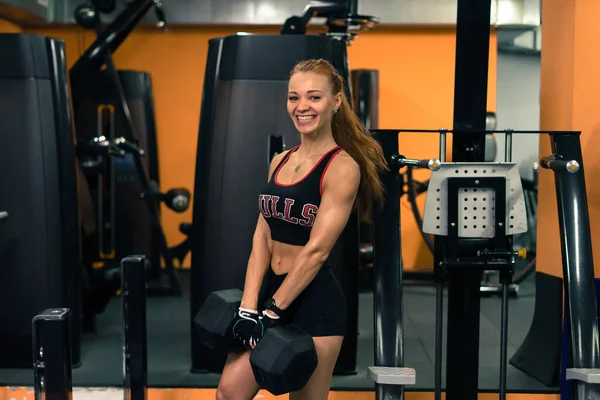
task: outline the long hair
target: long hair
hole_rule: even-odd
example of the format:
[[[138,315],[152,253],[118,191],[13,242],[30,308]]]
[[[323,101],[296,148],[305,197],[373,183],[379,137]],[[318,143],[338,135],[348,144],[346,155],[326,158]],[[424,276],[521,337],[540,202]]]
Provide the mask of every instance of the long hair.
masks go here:
[[[299,72],[315,72],[328,77],[333,95],[341,94],[341,104],[337,113],[333,114],[332,123],[332,132],[335,140],[359,165],[361,177],[357,195],[357,208],[360,219],[364,221],[370,221],[371,215],[372,199],[382,201],[385,195],[384,188],[379,176],[379,171],[388,169],[381,145],[375,140],[351,107],[344,90],[344,82],[342,77],[330,63],[322,59],[313,59],[299,62],[291,71],[290,77]]]

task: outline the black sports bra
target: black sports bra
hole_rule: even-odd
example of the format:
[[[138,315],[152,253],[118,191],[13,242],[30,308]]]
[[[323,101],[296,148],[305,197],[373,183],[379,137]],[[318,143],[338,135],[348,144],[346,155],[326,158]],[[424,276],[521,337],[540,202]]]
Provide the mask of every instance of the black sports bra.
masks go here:
[[[299,145],[292,148],[283,158],[274,171],[272,177],[259,196],[259,209],[266,221],[270,227],[272,240],[288,244],[302,246],[307,243],[319,209],[322,193],[322,185],[325,173],[332,159],[344,149],[337,146],[323,155],[311,170],[300,180],[292,184],[283,184],[278,182],[278,173],[288,160],[292,153],[298,149]]]

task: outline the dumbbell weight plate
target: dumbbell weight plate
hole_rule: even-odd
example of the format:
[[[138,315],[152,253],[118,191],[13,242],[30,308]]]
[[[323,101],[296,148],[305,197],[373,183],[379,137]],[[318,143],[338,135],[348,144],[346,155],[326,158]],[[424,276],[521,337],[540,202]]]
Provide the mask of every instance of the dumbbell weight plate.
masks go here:
[[[295,325],[272,328],[267,331],[250,355],[250,363],[257,383],[263,388],[275,395],[279,395],[296,391],[304,387],[312,375],[317,366],[318,358],[312,337]]]
[[[224,354],[231,352],[237,352],[243,350],[241,343],[234,339],[231,329],[233,321],[241,303],[242,293],[239,289],[230,289],[226,290],[213,292],[209,295],[199,312],[195,315],[194,322],[195,326],[199,335],[200,341],[217,353]]]

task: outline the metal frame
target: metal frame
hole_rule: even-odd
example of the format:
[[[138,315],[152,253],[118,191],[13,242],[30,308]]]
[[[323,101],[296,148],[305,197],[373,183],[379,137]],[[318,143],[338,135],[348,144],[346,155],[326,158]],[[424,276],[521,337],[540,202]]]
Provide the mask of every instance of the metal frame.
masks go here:
[[[33,363],[34,385],[34,396],[35,400],[51,399],[56,400],[71,400],[72,394],[71,315],[71,310],[66,308],[51,308],[43,311],[32,319],[33,339]]]
[[[123,259],[121,264],[122,280],[121,299],[123,346],[123,365],[125,398],[132,400],[147,400],[147,339],[146,316],[146,270],[149,266],[145,256],[130,256]]]
[[[470,130],[469,134],[508,133],[510,146],[513,134],[549,134],[553,155],[541,158],[540,167],[554,171],[563,266],[564,286],[568,307],[566,321],[569,344],[569,354],[567,376],[574,398],[585,399],[599,391],[593,382],[600,381],[600,350],[596,292],[585,179],[579,131],[562,131]],[[386,202],[380,212],[374,210],[374,225],[375,310],[376,366],[403,366],[402,292],[397,288],[402,285],[399,224],[394,226],[400,211],[396,201]],[[505,252],[496,249],[489,251],[489,240],[466,240],[453,233],[445,237],[437,236],[435,241],[434,274],[438,284],[437,305],[435,381],[437,399],[441,394],[441,365],[440,361],[442,336],[441,323],[443,301],[442,292],[444,282],[450,273],[460,274],[474,267],[500,270],[503,291],[501,343],[506,343],[507,331],[508,292],[514,257],[511,237],[500,230],[496,238],[492,238],[493,247],[506,248]],[[390,175],[397,175],[397,170],[405,165],[427,165],[426,160],[403,160],[396,152],[398,148],[398,134],[406,132],[438,133],[440,137],[440,154],[445,154],[446,133],[461,135],[465,131],[402,129],[398,130],[373,130],[373,136],[382,146],[391,168]],[[479,366],[465,364],[465,357],[455,357],[461,353],[448,351],[448,372],[463,373]],[[458,212],[456,199],[459,187],[470,178],[449,182],[449,190],[454,194],[448,197],[450,211],[454,206],[455,218]],[[506,392],[506,353],[501,349],[500,397],[504,399]],[[383,173],[382,178],[389,198],[395,200],[398,177],[387,177]],[[403,391],[385,393],[385,386],[377,392],[378,399],[402,399]],[[460,392],[446,386],[446,395],[468,398],[473,394],[469,388],[462,388]],[[503,178],[485,183],[499,191],[504,189]],[[471,361],[478,359],[479,347],[477,343],[469,348]],[[479,332],[479,320],[472,322],[471,330]],[[492,264],[484,259],[491,256],[500,261]],[[504,196],[496,196],[496,204],[500,203]],[[502,209],[496,209],[497,218],[502,215]],[[465,252],[472,256],[466,259],[462,256]],[[449,291],[458,290],[449,284]],[[467,375],[464,379],[473,380],[473,376]],[[450,313],[449,322],[456,316]]]

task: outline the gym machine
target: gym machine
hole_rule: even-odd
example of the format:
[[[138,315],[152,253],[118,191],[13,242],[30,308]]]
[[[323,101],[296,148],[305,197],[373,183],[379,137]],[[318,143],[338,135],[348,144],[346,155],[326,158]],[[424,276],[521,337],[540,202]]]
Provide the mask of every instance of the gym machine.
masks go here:
[[[436,332],[435,381],[436,399],[441,399],[442,384],[443,296],[444,283],[452,273],[465,269],[475,273],[485,270],[499,270],[502,290],[499,393],[501,399],[506,399],[508,305],[509,288],[516,258],[520,252],[513,249],[512,235],[527,231],[527,220],[522,185],[516,163],[511,162],[512,134],[549,134],[554,154],[540,159],[540,167],[554,171],[555,176],[562,243],[564,284],[567,301],[566,319],[571,355],[567,362],[571,367],[566,370],[566,379],[570,381],[574,399],[586,400],[600,394],[600,389],[594,385],[600,383],[600,358],[595,286],[583,164],[578,131],[524,131],[512,130],[496,131],[416,130],[374,130],[374,137],[381,143],[391,172],[381,174],[388,196],[381,210],[374,208],[373,234],[375,285],[375,308],[376,366],[369,368],[369,376],[377,382],[378,399],[397,399],[405,385],[414,384],[416,372],[403,366],[402,291],[401,263],[398,248],[400,240],[398,195],[400,191],[398,170],[407,166],[426,168],[432,171],[425,208],[423,230],[434,235],[438,251],[434,264],[436,280]],[[508,144],[504,162],[445,162],[446,134],[462,135],[473,134],[505,133]],[[403,132],[440,133],[440,158],[421,160],[408,159],[397,153],[398,137]],[[476,398],[477,388],[469,390],[462,385],[451,386],[453,369],[461,365],[448,345],[447,375],[446,398]],[[466,375],[462,384],[478,382],[472,375]],[[449,337],[452,323],[449,315]],[[454,306],[449,304],[449,313]]]
[[[123,397],[132,400],[144,400],[148,399],[147,384],[147,342],[146,319],[146,277],[147,261],[145,256],[132,255],[124,258],[121,262],[121,308],[123,348]],[[74,312],[67,308],[49,308],[39,313],[32,319],[33,337],[32,343],[33,359],[34,399],[71,400],[73,396],[71,350],[71,321]]]
[[[66,76],[65,45],[63,41],[34,34],[0,34],[0,46],[3,60],[0,64],[0,92],[4,100],[0,113],[0,257],[2,278],[0,282],[0,302],[3,306],[3,321],[0,325],[0,368],[31,368],[31,320],[39,311],[51,307],[64,307],[72,310],[72,364],[79,366],[81,358],[81,267],[79,248],[79,221],[77,191],[76,158]]]
[[[356,1],[310,2],[300,22],[284,24],[280,35],[255,35],[241,34],[211,39],[209,43],[200,120],[193,206],[191,290],[192,372],[221,372],[226,358],[203,344],[194,325],[194,320],[212,292],[237,288],[242,290],[258,212],[256,200],[259,188],[265,184],[272,158],[277,154],[299,143],[298,134],[285,109],[287,86],[290,71],[297,62],[304,59],[323,58],[331,62],[346,82],[346,94],[350,100],[347,46],[356,36],[358,27],[369,29],[377,18],[357,18],[357,25],[352,24],[351,10],[356,10]],[[347,330],[335,370],[336,374],[355,374],[358,324],[358,216],[353,214],[331,254],[334,272],[346,295],[348,315]],[[313,16],[329,16],[329,33],[306,36],[306,25]],[[263,118],[258,110],[275,110],[269,118]],[[347,15],[348,24],[339,19],[338,15]]]
[[[491,1],[458,0],[454,124],[453,130],[409,130],[375,131],[374,135],[383,145],[385,136],[397,137],[402,132],[438,132],[440,140],[440,157],[427,160],[407,159],[398,153],[386,154],[392,174],[406,166],[431,169],[432,175],[428,187],[423,226],[423,232],[434,235],[434,275],[436,282],[435,399],[441,400],[442,385],[443,297],[444,284],[448,283],[448,315],[447,346],[445,393],[448,400],[476,400],[478,396],[480,302],[481,271],[498,270],[502,287],[501,338],[499,389],[500,400],[506,397],[508,297],[515,261],[520,252],[513,250],[513,235],[527,230],[527,222],[521,180],[515,163],[511,162],[512,135],[516,133],[550,134],[553,154],[540,160],[541,167],[554,171],[556,186],[563,261],[564,285],[568,306],[565,318],[568,329],[570,349],[566,378],[571,382],[571,392],[581,400],[588,400],[600,394],[594,383],[600,382],[600,354],[594,273],[582,156],[578,132],[505,131],[508,146],[504,162],[485,162],[485,135],[496,132],[485,129]],[[391,265],[375,264],[377,291],[380,301],[375,301],[376,366],[369,368],[369,375],[377,384],[377,399],[402,399],[404,385],[413,383],[413,371],[403,366],[401,296],[397,289],[401,283],[399,260],[392,258]],[[446,141],[448,133],[452,134],[452,162],[446,162]],[[375,262],[381,245],[385,254],[389,243],[374,237]],[[388,196],[396,203],[397,182]],[[383,175],[387,190],[394,178]],[[388,233],[395,241],[398,228]],[[380,275],[391,271],[394,279]],[[397,143],[386,147],[397,149]],[[383,325],[391,319],[395,324]]]
[[[153,8],[156,13],[159,27],[166,28],[166,20],[159,1],[152,0],[136,0],[129,2],[109,26],[104,28],[99,13],[115,11],[116,1],[96,1],[78,6],[75,12],[75,19],[83,28],[96,30],[97,38],[69,70],[70,75],[79,162],[79,167],[85,177],[84,191],[79,198],[87,203],[92,222],[82,241],[84,264],[91,269],[92,283],[100,288],[92,296],[100,305],[93,308],[92,313],[100,313],[119,285],[118,261],[128,254],[147,254],[149,261],[149,294],[182,295],[174,264],[177,260],[180,265],[189,250],[187,241],[174,248],[169,248],[160,221],[161,204],[178,213],[188,210],[191,194],[186,188],[175,188],[163,193],[159,188],[158,160],[151,83],[149,74],[137,71],[116,70],[112,56],[148,11]],[[163,260],[166,268],[160,267]]]

